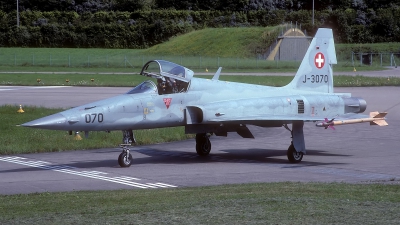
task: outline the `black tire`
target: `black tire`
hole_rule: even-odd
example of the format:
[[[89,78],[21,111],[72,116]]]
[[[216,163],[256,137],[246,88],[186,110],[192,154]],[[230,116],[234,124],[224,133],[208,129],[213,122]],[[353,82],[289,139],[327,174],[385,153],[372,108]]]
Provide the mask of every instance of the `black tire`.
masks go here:
[[[207,135],[205,134],[197,134],[196,137],[196,151],[198,155],[202,156],[206,156],[210,153],[211,149],[211,143]]]
[[[287,151],[287,155],[288,159],[291,163],[298,163],[302,161],[303,156],[303,152],[297,152],[293,145],[294,144],[291,144],[288,149]]]
[[[133,159],[131,154],[130,153],[128,157],[126,152],[122,152],[119,156],[118,158],[118,162],[121,167],[130,167],[132,163],[132,159]]]

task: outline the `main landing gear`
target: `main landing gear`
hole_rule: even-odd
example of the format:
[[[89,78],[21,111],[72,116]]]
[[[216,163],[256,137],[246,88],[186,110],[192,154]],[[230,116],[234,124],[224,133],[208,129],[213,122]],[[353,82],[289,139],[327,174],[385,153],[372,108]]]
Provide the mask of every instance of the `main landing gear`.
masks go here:
[[[293,144],[293,142],[289,147],[287,151],[287,157],[289,161],[289,162],[294,163],[298,163],[302,161],[303,156],[303,152],[297,152]]]
[[[302,121],[294,121],[292,124],[292,130],[285,124],[282,126],[292,133],[291,134],[292,141],[287,151],[287,157],[290,163],[299,163],[302,161],[304,153],[305,153],[305,144],[304,139],[303,128],[304,122]]]
[[[131,145],[137,142],[136,141],[134,137],[133,132],[132,130],[123,130],[123,144],[120,145],[121,149],[122,147],[122,152],[119,156],[118,158],[118,162],[121,167],[130,167],[131,164],[133,159],[131,153],[130,155],[130,151],[129,146],[133,146]]]
[[[211,143],[209,139],[210,135],[205,133],[198,133],[200,134],[196,134],[196,151],[198,155],[202,156],[206,156],[210,153],[211,149]]]

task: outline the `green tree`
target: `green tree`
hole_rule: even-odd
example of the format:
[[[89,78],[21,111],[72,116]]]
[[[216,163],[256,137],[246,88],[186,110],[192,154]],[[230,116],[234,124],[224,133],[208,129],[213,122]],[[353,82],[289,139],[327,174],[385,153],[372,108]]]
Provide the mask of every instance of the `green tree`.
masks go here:
[[[151,2],[147,0],[115,0],[115,2],[113,6],[113,9],[117,11],[130,11],[130,12],[138,10],[148,10],[152,8],[153,6],[152,2]]]

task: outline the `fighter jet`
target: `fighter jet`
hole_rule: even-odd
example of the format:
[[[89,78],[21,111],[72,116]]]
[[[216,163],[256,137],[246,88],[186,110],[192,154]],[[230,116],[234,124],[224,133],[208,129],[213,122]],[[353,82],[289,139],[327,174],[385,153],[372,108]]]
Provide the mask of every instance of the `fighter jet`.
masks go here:
[[[186,134],[196,134],[196,153],[201,156],[207,156],[211,150],[210,135],[225,136],[230,132],[235,132],[244,138],[255,138],[247,126],[252,125],[263,127],[283,127],[290,131],[292,140],[287,151],[288,160],[292,163],[297,163],[301,162],[306,151],[303,129],[304,122],[315,122],[317,127],[327,128],[336,125],[350,124],[364,122],[382,126],[387,125],[385,118],[386,113],[372,113],[370,118],[360,114],[366,110],[367,103],[363,98],[352,97],[347,93],[334,93],[333,82],[332,65],[337,63],[332,29],[320,28],[313,39],[293,80],[284,87],[275,87],[223,81],[219,80],[221,69],[220,67],[212,79],[203,79],[194,77],[194,72],[186,67],[170,62],[162,60],[153,60],[146,63],[139,74],[150,78],[126,93],[115,97],[94,102],[29,122],[21,125],[27,127],[70,131],[83,131],[87,134],[91,131],[108,131],[121,130],[123,134],[122,152],[118,158],[118,162],[121,167],[129,167],[133,161],[129,146],[136,143],[133,130],[167,127],[184,126]]]

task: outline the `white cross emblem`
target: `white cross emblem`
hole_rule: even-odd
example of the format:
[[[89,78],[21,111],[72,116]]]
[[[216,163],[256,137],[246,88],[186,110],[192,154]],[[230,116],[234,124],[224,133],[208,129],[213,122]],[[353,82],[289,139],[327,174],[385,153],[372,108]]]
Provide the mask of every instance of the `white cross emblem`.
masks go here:
[[[318,69],[320,69],[324,66],[325,62],[325,58],[323,54],[320,52],[316,54],[315,57],[315,64]]]

